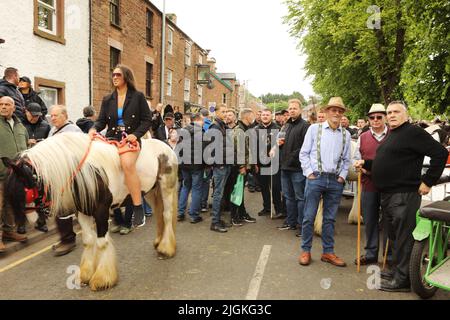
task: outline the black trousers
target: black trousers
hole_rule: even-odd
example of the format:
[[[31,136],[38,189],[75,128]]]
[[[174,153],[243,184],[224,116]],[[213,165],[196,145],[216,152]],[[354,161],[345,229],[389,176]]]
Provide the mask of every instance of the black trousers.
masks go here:
[[[73,230],[73,218],[63,219],[56,217],[56,223],[58,230],[60,234],[60,241],[63,243],[74,243],[76,240],[76,235]]]
[[[415,192],[405,193],[381,193],[381,207],[384,215],[387,220],[386,223],[390,224],[389,228],[392,233],[390,237],[394,237],[393,259],[396,264],[394,270],[395,271],[394,278],[402,284],[409,283],[409,264],[412,248],[414,244],[414,239],[412,234],[416,226],[416,213],[421,204],[421,197],[416,190]]]
[[[243,219],[243,217],[247,214],[244,203],[245,203],[245,191],[244,193],[242,201],[242,202],[240,206],[236,206],[236,205],[230,202],[231,219]],[[230,196],[235,184],[240,173],[239,171],[239,167],[235,166],[237,167],[232,167],[231,172],[229,178],[230,183],[232,187],[231,189]],[[247,176],[244,176],[244,186],[247,179]]]
[[[279,169],[276,174],[272,175],[259,175],[259,180],[261,187],[261,192],[263,200],[263,207],[266,212],[270,212],[272,207],[272,201],[275,208],[276,213],[280,213],[285,211],[283,207],[281,195],[281,172]]]

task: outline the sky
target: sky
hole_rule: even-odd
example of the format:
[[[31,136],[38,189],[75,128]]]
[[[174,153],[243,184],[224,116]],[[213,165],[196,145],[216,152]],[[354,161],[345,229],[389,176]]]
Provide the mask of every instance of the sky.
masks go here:
[[[305,79],[306,73],[303,69],[305,59],[297,48],[296,40],[290,37],[288,31],[288,26],[283,24],[283,18],[288,12],[283,0],[166,0],[166,13],[175,13],[177,17],[177,25],[194,41],[204,49],[211,49],[210,56],[216,59],[217,73],[236,73],[238,79],[242,83],[246,82],[251,93],[257,97],[267,93],[277,93],[290,94],[294,91],[298,91],[303,94],[305,98],[314,94],[311,84],[311,79]],[[150,0],[162,11],[164,0]]]

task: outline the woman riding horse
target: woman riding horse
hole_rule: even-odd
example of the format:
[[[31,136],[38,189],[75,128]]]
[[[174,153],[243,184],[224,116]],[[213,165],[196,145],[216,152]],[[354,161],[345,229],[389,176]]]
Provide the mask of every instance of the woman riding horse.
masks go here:
[[[130,143],[141,142],[140,138],[144,136],[149,130],[151,126],[151,114],[146,100],[144,94],[136,90],[135,80],[133,72],[131,69],[123,65],[118,65],[114,70],[112,76],[113,84],[115,88],[114,92],[103,99],[99,116],[94,126],[89,133],[91,138],[95,135],[97,131],[101,131],[108,125],[106,136],[108,139],[120,141],[124,138]],[[141,185],[136,169],[136,162],[140,152],[128,152],[120,155],[120,162],[125,175],[125,182],[130,193],[133,205],[134,217],[134,226],[141,226],[144,222],[144,213],[142,204]]]

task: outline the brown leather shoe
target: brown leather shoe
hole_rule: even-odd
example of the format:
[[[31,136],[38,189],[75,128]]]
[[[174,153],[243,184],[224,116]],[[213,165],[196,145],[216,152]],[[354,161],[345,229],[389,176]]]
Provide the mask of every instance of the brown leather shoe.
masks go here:
[[[3,235],[3,239],[4,241],[21,242],[25,242],[29,239],[26,236],[18,234],[19,233],[13,232],[5,232],[4,230]]]
[[[0,253],[4,253],[6,251],[6,247],[2,241],[0,239]]]
[[[52,247],[52,248],[54,252],[54,256],[59,257],[57,256],[62,256],[67,254],[74,250],[76,248],[76,244],[75,242],[67,243],[62,243],[60,242]]]
[[[302,252],[298,259],[300,265],[307,266],[311,263],[311,253],[309,252]]]
[[[334,254],[322,254],[321,259],[321,261],[329,263],[339,267],[345,267],[346,265],[346,264],[342,259],[338,257]]]

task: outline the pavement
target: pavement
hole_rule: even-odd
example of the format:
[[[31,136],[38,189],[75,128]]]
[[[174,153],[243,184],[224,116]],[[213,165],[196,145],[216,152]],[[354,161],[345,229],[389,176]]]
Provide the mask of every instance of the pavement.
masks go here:
[[[314,238],[312,253],[313,263],[307,267],[300,266],[297,261],[300,250],[300,239],[295,237],[295,231],[281,231],[276,228],[282,224],[282,220],[272,220],[268,217],[258,217],[256,213],[262,209],[261,193],[246,193],[247,210],[257,219],[257,223],[231,228],[228,233],[220,234],[209,230],[210,222],[210,213],[203,213],[205,221],[194,225],[187,220],[177,224],[177,255],[172,259],[159,261],[152,245],[156,233],[153,218],[148,219],[145,226],[125,236],[116,234],[112,235],[117,250],[120,280],[117,286],[107,291],[93,292],[87,287],[79,287],[75,281],[82,250],[81,239],[78,235],[76,251],[62,257],[53,257],[50,246],[58,241],[58,235],[49,233],[46,238],[20,246],[18,251],[12,251],[0,260],[0,281],[2,285],[0,299],[60,300],[64,299],[113,300],[125,299],[136,300],[313,300],[420,300],[414,293],[385,293],[373,288],[375,272],[381,270],[374,267],[361,267],[361,272],[357,273],[354,261],[356,254],[356,226],[347,224],[347,216],[353,200],[343,198],[336,223],[336,253],[347,262],[347,268],[339,268],[320,261],[321,241],[319,237]],[[433,299],[440,300],[450,300],[450,293],[439,290]],[[223,219],[229,220],[229,212]]]

